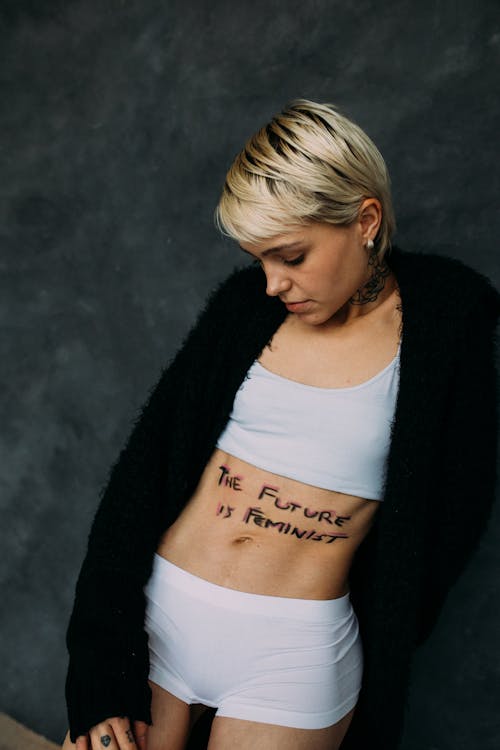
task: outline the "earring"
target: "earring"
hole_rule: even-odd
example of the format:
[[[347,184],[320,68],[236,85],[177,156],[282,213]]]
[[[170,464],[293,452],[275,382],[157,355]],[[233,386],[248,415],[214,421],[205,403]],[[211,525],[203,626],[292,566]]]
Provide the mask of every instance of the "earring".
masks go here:
[[[370,238],[367,242],[366,246],[365,246],[368,251],[372,251],[374,247],[373,239],[372,241]]]

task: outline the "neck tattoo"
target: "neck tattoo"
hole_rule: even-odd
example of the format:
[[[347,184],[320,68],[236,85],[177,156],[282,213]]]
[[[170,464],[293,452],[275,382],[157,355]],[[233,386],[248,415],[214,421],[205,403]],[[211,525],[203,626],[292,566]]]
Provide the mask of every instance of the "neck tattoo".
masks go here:
[[[379,261],[378,254],[374,249],[370,255],[368,261],[368,265],[373,267],[372,274],[367,283],[362,287],[350,298],[349,303],[353,305],[360,305],[375,301],[385,285],[385,281],[391,272],[385,260]]]

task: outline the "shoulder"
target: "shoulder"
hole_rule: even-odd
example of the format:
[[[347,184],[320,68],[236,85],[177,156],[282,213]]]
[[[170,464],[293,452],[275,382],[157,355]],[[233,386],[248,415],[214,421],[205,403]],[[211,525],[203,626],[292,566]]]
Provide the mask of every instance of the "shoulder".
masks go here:
[[[423,304],[428,301],[448,311],[449,315],[483,316],[495,324],[500,313],[500,295],[490,279],[483,273],[457,258],[438,252],[411,252],[394,245],[388,257],[388,262],[394,269],[397,278],[401,277],[401,281],[407,292],[414,291]]]
[[[216,283],[208,293],[205,300],[204,309],[210,308],[219,302],[226,304],[240,301],[243,305],[246,300],[254,298],[256,294],[260,294],[265,289],[264,278],[260,268],[254,264],[247,266],[240,266],[236,267],[225,277]]]
[[[181,350],[195,350],[200,353],[205,349],[210,350],[214,347],[216,341],[226,343],[239,337],[244,338],[249,327],[258,326],[260,320],[268,316],[270,308],[275,310],[277,301],[266,296],[265,291],[265,277],[257,263],[249,266],[234,267],[227,276],[209,287],[195,317],[194,321],[181,342]]]

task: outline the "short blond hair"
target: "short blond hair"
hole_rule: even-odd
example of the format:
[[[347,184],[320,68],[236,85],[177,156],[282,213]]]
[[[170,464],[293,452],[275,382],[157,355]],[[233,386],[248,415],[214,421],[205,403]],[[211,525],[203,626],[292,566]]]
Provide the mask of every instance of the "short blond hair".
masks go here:
[[[336,106],[298,98],[288,103],[281,112],[249,138],[241,152],[236,156],[227,174],[220,199],[214,214],[215,224],[222,233],[240,242],[255,243],[286,232],[293,226],[319,222],[348,225],[356,220],[360,206],[366,198],[378,198],[382,207],[381,223],[374,241],[380,260],[391,246],[391,240],[396,228],[392,202],[389,174],[383,157],[373,142],[359,126],[338,111]]]

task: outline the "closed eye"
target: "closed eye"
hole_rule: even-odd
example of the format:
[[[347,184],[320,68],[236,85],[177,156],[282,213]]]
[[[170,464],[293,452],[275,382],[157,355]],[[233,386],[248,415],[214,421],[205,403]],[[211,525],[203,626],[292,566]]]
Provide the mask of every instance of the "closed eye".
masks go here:
[[[285,260],[283,261],[285,265],[290,265],[294,266],[298,265],[303,262],[304,258],[303,254],[294,259],[289,260]]]

